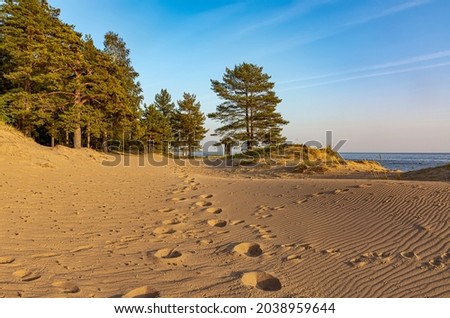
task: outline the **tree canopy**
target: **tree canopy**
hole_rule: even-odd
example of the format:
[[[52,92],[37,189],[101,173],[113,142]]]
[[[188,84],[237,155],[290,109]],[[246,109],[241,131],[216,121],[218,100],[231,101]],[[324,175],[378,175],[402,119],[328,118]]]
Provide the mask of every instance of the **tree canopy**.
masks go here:
[[[172,102],[172,98],[167,89],[161,89],[160,93],[156,94],[154,104],[157,109],[168,119],[170,119],[173,117],[175,109],[175,104],[176,103]]]
[[[136,123],[140,115],[140,104],[142,100],[140,85],[136,80],[138,75],[131,65],[125,42],[116,33],[108,32],[105,36],[105,47],[103,51],[96,48],[91,36],[84,37],[71,26],[59,20],[59,10],[48,5],[47,1],[35,0],[14,1],[6,0],[1,5],[0,43],[1,61],[0,117],[28,135],[42,141],[50,137],[52,146],[56,140],[69,145],[68,137],[72,136],[72,145],[79,149],[83,144],[89,147],[92,138],[101,143],[108,136],[115,137],[125,130],[137,132]]]
[[[125,135],[134,141],[140,140],[142,144],[152,143],[154,150],[167,152],[166,141],[171,141],[174,147],[187,148],[191,156],[206,135],[205,118],[195,94],[185,92],[175,105],[167,89],[162,89],[155,96],[154,101],[150,106],[143,105],[143,95],[137,73],[131,63],[130,52],[125,42],[117,33],[107,32],[104,37],[103,48],[97,48],[91,36],[79,33],[74,28],[59,19],[59,9],[53,8],[45,0],[4,0],[0,6],[0,120],[8,122],[40,143],[53,146],[57,143],[77,148],[86,147],[104,148],[105,142],[112,139],[122,140]],[[282,141],[281,127],[287,123],[275,109],[281,101],[274,92],[274,83],[270,82],[270,76],[263,72],[263,68],[253,64],[243,63],[225,71],[222,81],[211,80],[213,90],[223,101],[209,117],[221,122],[222,126],[216,130],[223,142],[232,144],[238,141],[246,141],[249,149],[259,142],[274,143]]]
[[[236,140],[246,142],[250,151],[258,142],[271,143],[277,143],[284,140],[281,134],[281,126],[285,125],[289,122],[284,120],[280,113],[276,112],[276,107],[282,101],[276,95],[273,89],[275,84],[270,81],[270,76],[263,72],[263,68],[253,64],[245,63],[236,66],[232,69],[227,68],[221,81],[211,79],[212,89],[223,102],[217,106],[216,112],[208,114],[209,118],[219,121],[223,125],[214,131],[223,138],[221,140]]]
[[[196,99],[196,94],[184,93],[183,95],[183,99],[177,101],[178,107],[175,113],[175,125],[174,129],[176,132],[175,136],[177,145],[183,147],[187,147],[189,156],[192,156],[195,149],[199,146],[200,142],[205,136],[208,130],[204,128],[204,124],[206,117],[200,110],[201,105]]]

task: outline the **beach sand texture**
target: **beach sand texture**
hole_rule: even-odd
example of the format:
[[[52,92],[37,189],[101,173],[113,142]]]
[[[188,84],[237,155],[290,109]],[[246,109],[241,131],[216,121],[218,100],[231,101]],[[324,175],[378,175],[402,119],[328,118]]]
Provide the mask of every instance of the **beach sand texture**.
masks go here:
[[[130,166],[105,167],[100,164],[107,157],[89,150],[77,151],[62,147],[52,150],[38,145],[12,131],[0,131],[0,297],[137,297],[142,296],[159,297],[450,297],[450,183],[444,182],[319,178],[253,178],[238,173],[226,176],[211,169],[176,165],[139,167],[137,157],[130,158]]]

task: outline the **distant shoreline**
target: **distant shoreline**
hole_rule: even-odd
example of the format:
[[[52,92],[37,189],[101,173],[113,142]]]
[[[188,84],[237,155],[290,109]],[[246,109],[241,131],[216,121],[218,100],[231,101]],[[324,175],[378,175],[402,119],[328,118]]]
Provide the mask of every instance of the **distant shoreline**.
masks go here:
[[[339,154],[346,160],[371,160],[379,162],[384,167],[390,170],[400,170],[405,172],[437,167],[450,163],[450,153],[386,153],[364,152],[343,152]]]

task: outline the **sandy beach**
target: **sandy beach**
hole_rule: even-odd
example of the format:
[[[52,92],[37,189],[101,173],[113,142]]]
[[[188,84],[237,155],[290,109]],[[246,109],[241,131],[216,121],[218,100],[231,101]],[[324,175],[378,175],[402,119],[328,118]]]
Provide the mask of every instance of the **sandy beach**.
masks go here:
[[[350,178],[278,177],[271,178],[204,167],[183,166],[173,163],[160,167],[149,165],[139,166],[139,157],[131,156],[129,166],[104,167],[101,162],[109,157],[90,150],[74,150],[62,147],[51,149],[40,146],[14,132],[2,131],[0,137],[0,297],[120,297],[139,287],[152,286],[153,296],[168,297],[450,297],[450,186],[449,182]]]

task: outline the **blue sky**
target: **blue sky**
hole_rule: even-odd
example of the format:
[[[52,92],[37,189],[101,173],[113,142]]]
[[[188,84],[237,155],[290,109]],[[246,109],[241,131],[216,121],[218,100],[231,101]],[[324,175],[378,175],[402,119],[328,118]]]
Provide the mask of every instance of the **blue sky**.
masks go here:
[[[205,113],[213,112],[220,101],[210,89],[210,79],[220,80],[226,68],[245,62],[261,65],[275,83],[275,91],[283,100],[278,109],[290,123],[283,131],[290,141],[299,143],[312,140],[325,141],[325,131],[333,130],[334,140],[349,139],[341,151],[404,152],[450,152],[450,0],[308,0],[288,1],[244,0],[240,1],[100,0],[48,0],[51,5],[61,9],[62,20],[75,26],[77,31],[92,35],[97,45],[101,49],[104,34],[109,31],[117,32],[125,41],[130,50],[133,65],[139,73],[146,103],[150,103],[162,87],[168,89],[174,100],[181,98],[183,92],[195,93]],[[207,126],[212,131],[218,124],[208,119]]]

